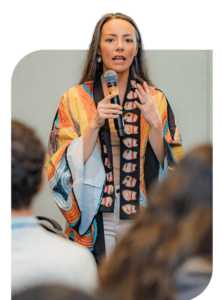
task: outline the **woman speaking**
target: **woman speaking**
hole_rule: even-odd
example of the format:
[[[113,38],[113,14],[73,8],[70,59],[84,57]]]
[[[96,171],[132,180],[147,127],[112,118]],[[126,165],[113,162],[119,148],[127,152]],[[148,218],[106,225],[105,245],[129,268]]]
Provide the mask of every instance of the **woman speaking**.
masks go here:
[[[128,16],[118,13],[104,15],[96,26],[87,56],[83,73],[79,85],[71,88],[63,95],[56,115],[50,135],[46,165],[50,187],[56,203],[67,221],[65,232],[74,241],[88,248],[92,251],[97,261],[104,252],[109,256],[118,239],[132,223],[132,219],[147,205],[146,192],[153,180],[158,177],[160,181],[183,155],[183,148],[180,134],[170,106],[164,94],[151,83],[146,68],[140,33],[134,21]],[[104,75],[110,69],[118,75],[118,90],[110,93]],[[123,120],[124,126],[124,135],[119,137],[113,122],[120,116]],[[112,99],[118,95],[120,104],[113,104]]]

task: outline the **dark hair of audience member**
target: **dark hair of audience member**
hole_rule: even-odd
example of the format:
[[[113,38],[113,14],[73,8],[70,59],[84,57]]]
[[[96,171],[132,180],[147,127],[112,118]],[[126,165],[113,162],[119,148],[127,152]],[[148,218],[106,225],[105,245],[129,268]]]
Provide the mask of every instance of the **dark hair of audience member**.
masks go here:
[[[27,126],[17,121],[12,120],[11,129],[11,191],[12,199],[11,204],[13,210],[20,210],[29,207],[32,199],[39,189],[42,177],[42,171],[45,159],[45,150],[40,140],[37,136],[34,130]]]
[[[148,194],[148,205],[143,214],[139,217],[131,228],[117,245],[113,253],[107,262],[103,261],[99,271],[100,282],[99,293],[110,296],[110,299],[133,300],[170,300],[174,299],[174,274],[181,264],[191,257],[200,256],[212,262],[212,147],[209,145],[202,145],[189,152],[161,184],[155,184]]]

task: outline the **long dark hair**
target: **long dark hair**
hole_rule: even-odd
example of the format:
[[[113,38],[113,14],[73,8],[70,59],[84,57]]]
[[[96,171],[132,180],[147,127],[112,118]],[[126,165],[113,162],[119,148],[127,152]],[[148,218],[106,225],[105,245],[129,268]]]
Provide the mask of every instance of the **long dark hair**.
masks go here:
[[[148,194],[149,204],[145,211],[134,224],[117,245],[108,262],[104,261],[99,270],[100,284],[100,292],[110,297],[110,299],[123,300],[174,300],[174,277],[178,268],[187,259],[191,257],[198,256],[206,258],[210,261],[212,260],[212,147],[207,145],[196,148],[184,157],[179,164],[166,179],[161,185],[157,185],[152,188]]]
[[[147,64],[145,60],[142,45],[142,41],[140,33],[138,28],[135,22],[130,17],[120,13],[116,13],[114,14],[107,14],[102,17],[98,22],[95,28],[90,46],[88,52],[83,72],[82,77],[80,80],[79,84],[89,81],[94,81],[95,77],[101,75],[103,72],[103,64],[97,62],[98,54],[100,50],[100,44],[102,28],[104,24],[110,20],[115,19],[119,19],[126,20],[134,26],[136,33],[136,37],[138,50],[137,54],[134,58],[133,62],[130,68],[130,74],[141,83],[145,80],[149,85],[153,85],[149,78],[147,68]]]

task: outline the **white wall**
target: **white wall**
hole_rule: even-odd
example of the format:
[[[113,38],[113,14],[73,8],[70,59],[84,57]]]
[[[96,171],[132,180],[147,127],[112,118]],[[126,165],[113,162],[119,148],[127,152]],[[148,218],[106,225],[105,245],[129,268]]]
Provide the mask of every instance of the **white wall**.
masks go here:
[[[148,63],[150,77],[156,87],[163,91],[168,99],[175,115],[180,130],[182,135],[185,151],[200,143],[207,142],[212,142],[212,51],[208,50],[145,50]],[[35,128],[46,148],[53,120],[59,104],[62,94],[68,89],[78,83],[86,54],[87,50],[60,51],[49,50],[33,52],[24,57],[16,66],[12,77],[12,118],[19,120]],[[56,219],[64,228],[65,220],[54,202],[49,189],[47,181],[45,189],[40,195],[38,195],[34,205],[34,211],[36,215],[43,215]]]

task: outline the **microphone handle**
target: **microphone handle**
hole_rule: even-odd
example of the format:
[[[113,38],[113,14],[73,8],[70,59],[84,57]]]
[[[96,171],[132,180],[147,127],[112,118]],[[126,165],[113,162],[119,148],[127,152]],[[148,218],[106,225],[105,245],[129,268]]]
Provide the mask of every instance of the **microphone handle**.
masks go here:
[[[111,99],[111,103],[120,105],[120,101],[118,91],[117,83],[115,82],[109,82],[108,85],[108,90],[110,94],[115,93],[117,93],[117,96],[116,96]],[[124,136],[125,136],[124,127],[123,118],[122,120],[122,115],[118,115],[120,116],[116,119],[114,119],[115,128],[117,131],[118,137],[120,138]]]

